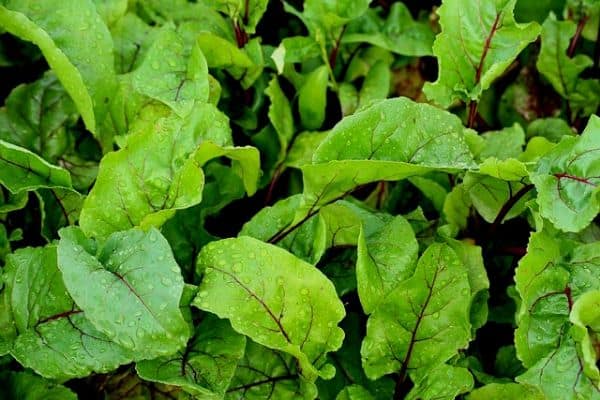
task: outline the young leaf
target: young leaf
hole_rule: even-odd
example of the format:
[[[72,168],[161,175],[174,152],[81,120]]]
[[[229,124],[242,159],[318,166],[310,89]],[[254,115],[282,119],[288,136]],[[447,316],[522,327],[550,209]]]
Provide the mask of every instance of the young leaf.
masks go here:
[[[424,375],[415,379],[416,381],[415,385],[407,395],[406,400],[430,399],[451,400],[455,399],[458,395],[470,391],[474,385],[473,377],[467,368],[453,366],[445,364],[441,364],[428,372]]]
[[[205,57],[209,68],[229,68],[234,67],[245,68],[249,68],[254,65],[252,61],[245,52],[237,47],[229,41],[213,34],[208,32],[202,32],[197,37],[197,43]]]
[[[299,360],[303,376],[314,380],[318,375],[332,377],[334,368],[323,365],[327,352],[340,348],[343,338],[343,331],[336,326],[346,313],[331,282],[318,270],[284,250],[249,237],[240,237],[211,243],[205,246],[198,257],[197,266],[199,273],[205,271],[199,293],[193,304],[199,308],[216,314],[220,317],[230,319],[233,328],[265,346],[291,354]]]
[[[197,45],[190,49],[186,49],[182,37],[175,32],[174,27],[167,25],[157,34],[156,39],[148,51],[142,63],[133,73],[132,80],[135,90],[149,97],[168,105],[176,114],[182,117],[191,112],[196,101],[203,102],[208,101],[209,95],[208,69],[207,61]]]
[[[279,45],[273,52],[271,56],[276,66],[278,74],[282,74],[286,65],[304,61],[313,58],[321,57],[321,51],[317,42],[312,37],[297,36],[289,37],[283,39]]]
[[[327,67],[323,65],[317,68],[308,74],[302,86],[298,92],[298,98],[299,112],[302,123],[305,128],[311,130],[316,130],[320,128],[325,119],[327,83],[329,79]]]
[[[152,118],[148,121],[139,122],[127,139],[127,145],[119,151],[107,154],[101,161],[97,180],[85,201],[80,218],[80,226],[88,236],[106,237],[113,232],[127,229],[136,226],[159,226],[173,214],[175,210],[189,207],[200,203],[204,178],[198,163],[193,157],[193,153],[203,141],[210,140],[220,144],[230,144],[231,139],[226,117],[210,104],[197,104],[192,114],[185,118],[172,114],[162,118]]]
[[[536,65],[541,74],[548,80],[559,94],[570,102],[575,109],[584,109],[584,114],[588,115],[595,112],[600,102],[600,97],[592,91],[600,91],[600,84],[596,81],[580,79],[581,72],[593,64],[592,59],[585,55],[579,54],[572,57],[566,53],[576,29],[576,24],[572,21],[557,21],[555,15],[551,13],[543,25],[541,50]],[[593,85],[594,89],[590,90],[589,85]]]
[[[52,0],[34,3],[17,0],[4,1],[0,9],[0,24],[9,32],[25,40],[30,41],[37,45],[63,85],[72,98],[82,116],[88,130],[96,134],[104,145],[108,145],[108,138],[98,129],[107,112],[107,102],[116,86],[113,62],[112,43],[109,31],[97,13],[94,3],[90,0]]]
[[[300,399],[313,400],[317,395],[317,389],[315,385],[302,377],[298,364],[294,358],[288,354],[279,352],[260,345],[251,340],[247,340],[246,349],[243,357],[238,366],[225,398],[229,400],[262,400],[267,399],[280,400],[293,400]]]
[[[586,292],[579,297],[577,301],[573,304],[569,319],[573,324],[571,331],[571,336],[575,339],[580,357],[583,367],[584,373],[594,382],[600,386],[600,372],[596,364],[600,356],[599,352],[600,346],[600,290],[597,289]]]
[[[368,43],[399,54],[409,56],[419,56],[432,55],[432,47],[434,40],[434,33],[426,23],[414,21],[409,10],[405,4],[401,2],[393,3],[385,20],[380,16],[381,12],[375,8],[371,8],[361,17],[349,23],[342,39],[342,43]]]
[[[359,385],[352,385],[345,388],[341,391],[336,398],[336,400],[374,400],[375,398],[371,395],[369,391]]]
[[[359,93],[359,101],[357,109],[360,109],[364,107],[374,100],[381,100],[387,98],[390,88],[391,73],[388,65],[383,61],[379,60],[370,68]]]
[[[139,376],[143,379],[182,387],[187,392],[195,396],[208,399],[215,399],[222,398],[233,376],[239,361],[243,356],[246,343],[245,337],[236,333],[227,322],[210,315],[206,315],[196,330],[196,331],[184,349],[178,351],[174,354],[150,360],[138,362],[135,366]]]
[[[278,78],[274,76],[269,83],[269,85],[265,91],[265,94],[269,97],[270,103],[268,114],[269,119],[275,130],[279,141],[280,150],[279,152],[278,163],[282,161],[288,149],[288,145],[292,139],[294,132],[294,122],[291,107],[289,101],[279,86]]]
[[[396,217],[380,227],[377,231],[373,232],[367,237],[362,228],[358,241],[358,257],[356,269],[357,288],[361,303],[366,314],[371,314],[380,302],[403,281],[412,276],[418,256],[418,244],[410,224],[401,215]]]
[[[14,193],[24,190],[31,190],[39,188],[49,188],[56,187],[71,188],[71,179],[69,173],[65,170],[61,168],[50,164],[37,155],[26,149],[1,140],[0,141],[0,184],[4,185],[8,190]]]
[[[558,145],[539,160],[536,170],[531,174],[531,180],[535,185],[538,192],[537,201],[539,205],[541,215],[551,221],[555,226],[564,231],[571,232],[577,232],[585,228],[594,218],[600,210],[600,159],[598,155],[600,151],[600,118],[592,115],[582,135],[576,138],[570,137],[564,137]]]
[[[492,82],[499,77],[525,47],[537,38],[541,29],[537,23],[520,24],[515,22],[513,11],[516,0],[480,1],[476,5],[464,0],[445,0],[438,10],[442,32],[437,36],[433,46],[433,51],[438,60],[440,73],[436,82],[425,84],[424,91],[428,98],[444,107],[448,107],[457,99],[467,102],[479,100],[482,92],[491,86]]]
[[[389,373],[400,371],[400,379],[405,379],[407,373],[422,369],[431,369],[449,359],[461,348],[466,346],[471,336],[471,327],[469,322],[470,290],[466,269],[451,248],[442,244],[432,244],[420,258],[413,276],[399,284],[379,305],[368,320],[367,331],[361,350],[365,372],[369,378],[374,379]]]
[[[20,250],[9,256],[3,278],[6,286],[5,297],[10,306],[16,336],[11,347],[11,354],[23,365],[46,377],[59,380],[85,376],[93,372],[108,372],[132,360],[134,354],[113,342],[90,323],[82,310],[77,307],[67,292],[57,265],[56,246],[48,246],[44,248],[29,248]]]
[[[61,229],[58,250],[58,261],[67,289],[79,307],[86,313],[86,317],[101,331],[119,344],[135,352],[137,359],[147,359],[172,354],[184,346],[189,337],[189,329],[179,309],[179,303],[184,285],[180,270],[174,259],[168,243],[157,230],[151,229],[147,234],[137,229],[114,233],[101,245],[83,235],[82,231],[74,227]],[[106,304],[113,305],[107,309]]]

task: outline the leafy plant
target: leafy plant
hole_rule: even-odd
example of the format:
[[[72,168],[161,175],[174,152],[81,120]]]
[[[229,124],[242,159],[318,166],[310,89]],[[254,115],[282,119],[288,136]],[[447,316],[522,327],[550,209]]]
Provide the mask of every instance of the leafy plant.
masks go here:
[[[593,0],[551,0],[532,3],[525,0],[437,1],[95,0],[0,0],[0,97],[0,313],[0,399],[469,399],[600,399],[600,117],[600,2]]]

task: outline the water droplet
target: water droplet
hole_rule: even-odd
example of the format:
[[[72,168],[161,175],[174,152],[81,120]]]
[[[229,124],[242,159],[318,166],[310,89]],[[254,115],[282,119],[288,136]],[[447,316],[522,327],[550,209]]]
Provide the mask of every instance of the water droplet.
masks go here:
[[[242,264],[240,263],[235,263],[232,268],[233,271],[237,273],[241,272],[242,270]]]
[[[161,283],[165,286],[167,286],[167,287],[172,285],[172,283],[171,279],[167,278],[168,277],[164,277],[161,279]]]
[[[158,70],[160,66],[159,62],[157,61],[153,61],[151,65],[154,70]]]
[[[82,251],[80,250],[82,249],[78,246],[74,246],[73,249],[73,251],[78,252]]]
[[[167,304],[165,303],[163,303],[159,305],[159,308],[161,311],[166,309],[167,308]]]
[[[440,315],[440,313],[438,312],[434,312],[436,313],[432,314],[432,318],[435,319],[439,319]]]
[[[151,242],[155,242],[157,239],[154,233],[150,233],[149,238],[149,239]]]
[[[302,288],[300,291],[301,295],[306,296],[309,294],[309,290],[306,288]]]

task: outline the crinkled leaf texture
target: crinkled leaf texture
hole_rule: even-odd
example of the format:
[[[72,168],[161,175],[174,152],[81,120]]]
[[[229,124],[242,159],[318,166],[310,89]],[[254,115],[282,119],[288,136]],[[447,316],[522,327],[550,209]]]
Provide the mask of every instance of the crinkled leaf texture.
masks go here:
[[[80,309],[86,313],[86,317],[103,333],[122,346],[135,352],[137,359],[148,359],[171,354],[184,347],[190,335],[189,328],[179,308],[184,285],[183,278],[167,241],[155,228],[146,232],[136,229],[111,234],[103,244],[87,238],[78,227],[69,227],[61,230],[58,248],[58,264],[67,289]]]
[[[535,185],[538,192],[537,200],[541,215],[549,220],[559,229],[569,232],[578,232],[585,228],[596,216],[600,210],[600,118],[592,115],[583,133],[578,137],[563,137],[560,143],[538,161],[536,169],[531,175],[531,180]]]
[[[541,30],[537,23],[519,24],[514,21],[513,10],[517,0],[478,1],[474,3],[468,0],[445,0],[438,10],[442,32],[437,36],[433,46],[433,51],[438,60],[440,73],[435,83],[426,83],[424,91],[428,98],[447,108],[457,99],[465,101],[478,100],[482,92],[491,86],[494,80],[499,77],[525,47],[537,38]]]
[[[72,98],[82,116],[87,128],[98,136],[103,145],[108,145],[107,137],[99,131],[99,125],[108,112],[107,102],[116,87],[116,78],[113,64],[112,41],[108,29],[98,14],[92,0],[50,0],[41,2],[37,1],[7,0],[0,5],[0,22],[3,28],[22,39],[35,43],[39,48],[63,85]]]
[[[131,132],[123,149],[106,155],[101,161],[99,173],[95,185],[86,199],[81,213],[80,224],[85,233],[90,236],[105,237],[111,233],[137,226],[145,227],[162,225],[178,209],[188,208],[201,202],[204,179],[201,166],[212,158],[224,156],[234,159],[233,167],[242,177],[248,193],[255,191],[259,170],[258,150],[250,147],[231,147],[231,136],[227,118],[212,105],[202,102],[196,105],[192,112],[184,119],[170,112],[164,117],[142,121]]]
[[[213,242],[204,247],[198,257],[197,266],[199,273],[205,273],[198,294],[193,304],[199,308],[230,320],[234,329],[265,346],[291,354],[298,359],[303,376],[312,381],[319,375],[327,377],[333,376],[333,367],[325,363],[327,352],[335,350],[341,346],[344,334],[337,325],[345,315],[344,308],[335,291],[333,284],[316,268],[282,249],[249,237],[240,237]]]
[[[400,371],[401,379],[405,378],[407,373],[413,374],[425,370],[430,370],[446,361],[467,345],[471,337],[471,328],[469,320],[470,288],[466,269],[455,253],[449,246],[442,244],[433,244],[423,254],[419,260],[414,275],[400,283],[378,306],[368,319],[367,333],[363,342],[361,352],[363,360],[363,366],[368,377],[375,379],[386,374]]]
[[[3,294],[5,303],[10,307],[6,315],[10,316],[13,333],[4,339],[12,341],[11,354],[23,365],[32,369],[44,377],[60,380],[86,376],[93,372],[108,372],[123,364],[130,362],[135,354],[112,341],[88,320],[84,311],[76,305],[68,293],[57,265],[57,246],[51,245],[43,248],[28,248],[19,250],[8,257],[3,277],[6,287]],[[106,308],[102,296],[97,301]]]
[[[135,366],[140,377],[144,379],[182,387],[188,393],[207,399],[219,399],[223,396],[231,381],[238,363],[244,354],[246,343],[245,337],[235,332],[227,321],[219,319],[210,314],[205,316],[192,337],[184,349],[178,351],[174,354],[140,362]]]

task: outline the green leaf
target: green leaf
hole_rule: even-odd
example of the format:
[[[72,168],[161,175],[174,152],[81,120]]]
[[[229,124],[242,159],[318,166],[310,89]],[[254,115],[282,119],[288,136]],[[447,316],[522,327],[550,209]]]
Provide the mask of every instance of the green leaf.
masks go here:
[[[233,376],[239,361],[243,356],[246,343],[245,337],[236,333],[227,322],[210,315],[206,315],[185,348],[173,354],[155,359],[138,362],[136,368],[139,375],[143,379],[181,387],[187,392],[195,396],[208,399],[215,399],[222,398]]]
[[[6,99],[6,105],[0,111],[0,139],[31,150],[45,159],[54,163],[67,150],[69,143],[67,128],[74,125],[78,117],[74,104],[53,73],[46,73],[41,79],[30,84],[17,86]]]
[[[387,98],[390,88],[391,75],[389,67],[386,62],[379,60],[370,68],[359,93],[359,101],[357,109],[363,108],[371,102],[375,100],[381,100]]]
[[[525,383],[536,387],[543,392],[546,399],[567,400],[577,399],[596,400],[600,399],[600,387],[584,374],[582,370],[583,361],[579,358],[574,341],[569,338],[563,338],[555,349],[546,357],[540,360],[525,373],[517,378],[518,383]]]
[[[298,102],[300,118],[303,126],[307,129],[312,130],[316,130],[320,128],[325,119],[325,114],[327,98],[326,94],[329,77],[327,67],[323,65],[318,67],[308,74],[302,86],[298,91]]]
[[[583,363],[583,368],[584,372],[596,385],[600,385],[600,372],[597,365],[600,355],[597,349],[600,349],[600,290],[591,290],[581,295],[573,305],[569,318],[573,325],[571,333],[577,344],[578,352]]]
[[[315,58],[321,57],[321,50],[317,42],[312,37],[297,36],[284,38],[279,45],[273,52],[271,56],[276,66],[278,74],[283,74],[285,65],[301,62]]]
[[[108,372],[123,364],[130,362],[134,355],[111,340],[92,325],[82,310],[77,307],[67,292],[57,265],[57,253],[55,245],[42,248],[30,248],[18,250],[8,258],[4,274],[4,282],[7,287],[5,294],[7,301],[10,305],[16,335],[10,353],[23,365],[46,377],[59,380],[86,376],[92,372]]]
[[[476,210],[486,221],[490,223],[494,222],[503,207],[519,190],[523,189],[525,185],[519,182],[513,181],[508,182],[489,176],[468,172],[465,176],[463,183],[465,189],[468,193],[472,203]],[[518,200],[516,204],[511,208],[501,222],[517,217],[526,209],[526,202],[531,198],[531,194],[526,194]]]
[[[547,400],[540,390],[533,386],[525,384],[509,383],[492,383],[476,389],[469,393],[466,400],[501,400],[517,398],[525,400]]]
[[[313,155],[320,144],[327,137],[328,131],[322,132],[303,132],[295,136],[284,163],[287,166],[300,169],[303,166],[311,163]]]
[[[269,119],[275,130],[279,141],[280,150],[279,152],[278,163],[282,161],[288,149],[288,145],[292,139],[294,132],[294,122],[291,107],[289,101],[279,86],[278,78],[274,76],[269,83],[269,85],[265,91],[265,94],[269,97],[270,103],[268,114]]]
[[[25,2],[18,0],[6,0],[0,7],[0,22],[7,31],[24,40],[31,41],[39,47],[51,67],[73,100],[82,116],[87,128],[99,138],[103,145],[108,145],[110,138],[99,130],[100,123],[107,114],[107,104],[106,100],[110,98],[116,86],[113,62],[112,43],[109,31],[97,12],[94,3],[90,0],[52,0],[40,2]]]
[[[24,190],[31,190],[39,188],[43,188],[62,187],[67,188],[71,187],[71,179],[69,173],[65,170],[61,168],[50,164],[37,155],[26,149],[1,140],[0,141],[0,183],[5,186],[10,191],[14,193]]]
[[[295,195],[279,201],[273,207],[265,207],[253,216],[251,220],[244,224],[238,236],[250,236],[257,239],[268,242],[279,235],[288,226],[292,223],[297,209],[301,201],[301,195]],[[319,217],[315,216],[307,220],[303,224],[277,243],[281,247],[289,251],[298,257],[310,263],[316,263],[321,257],[325,251],[327,238],[324,223]]]
[[[124,74],[135,70],[145,61],[146,55],[151,47],[160,31],[158,28],[149,25],[136,15],[132,13],[128,13],[111,28],[111,32],[114,44],[115,62],[115,68],[118,73]],[[164,37],[165,31],[162,31]]]
[[[535,185],[538,192],[537,201],[539,205],[541,215],[549,220],[559,229],[569,232],[576,232],[585,228],[594,218],[598,213],[600,209],[599,187],[600,183],[600,158],[597,154],[600,150],[600,118],[592,115],[583,133],[578,138],[568,137],[563,138],[557,146],[540,159],[535,170],[531,175],[531,180]]]
[[[543,25],[541,50],[536,65],[541,74],[548,80],[560,95],[572,103],[575,111],[583,108],[585,116],[595,112],[600,102],[600,98],[594,91],[600,90],[600,84],[596,81],[581,80],[580,76],[582,72],[593,64],[592,59],[586,55],[580,54],[571,57],[566,53],[576,29],[576,24],[572,21],[557,21],[555,15],[551,13]],[[589,94],[590,84],[593,88]]]
[[[481,135],[485,140],[485,145],[478,158],[483,161],[490,157],[494,157],[500,160],[505,160],[511,158],[516,158],[521,155],[525,141],[525,133],[520,125],[515,123],[513,126],[505,128],[499,131],[495,131],[487,132]]]
[[[443,208],[443,214],[447,222],[456,226],[461,230],[467,228],[467,221],[470,214],[470,208],[472,204],[469,193],[466,189],[464,184],[459,184],[454,187],[450,193],[445,197]]]
[[[229,400],[259,400],[270,399],[293,400],[300,399],[313,400],[317,395],[317,389],[315,385],[302,377],[296,361],[292,356],[261,346],[251,340],[247,340],[246,349],[243,357],[238,366],[225,398]]]
[[[0,395],[0,399],[5,400],[17,399],[22,400],[77,400],[77,395],[64,386],[46,380],[29,372],[12,372],[6,371],[0,374],[0,383],[3,389]]]
[[[86,317],[101,331],[122,346],[136,352],[136,359],[147,359],[172,354],[184,346],[189,337],[189,329],[179,309],[179,303],[184,286],[180,270],[174,259],[168,243],[158,231],[153,229],[146,233],[136,229],[111,234],[103,245],[85,237],[79,228],[70,227],[60,230],[61,239],[58,248],[58,261],[67,289],[79,307],[86,313]],[[109,309],[105,304],[112,304]]]
[[[359,17],[366,12],[372,0],[306,0],[303,5],[304,10],[302,14],[303,20],[308,24],[309,30],[323,29],[328,30],[345,25],[348,22]]]
[[[442,364],[429,371],[421,377],[416,379],[415,385],[407,395],[406,400],[430,399],[453,400],[460,394],[468,392],[473,388],[474,384],[473,375],[465,368]]]
[[[561,258],[561,246],[559,241],[542,231],[531,235],[526,256],[521,259],[515,275],[516,288],[522,301],[516,316],[516,320],[518,327],[515,333],[515,343],[518,357],[523,363],[525,367],[530,367],[556,348],[560,332],[567,319],[568,313],[567,299],[564,290],[569,280],[568,272],[559,266]]]
[[[358,256],[356,268],[357,289],[364,312],[369,315],[376,310],[378,304],[403,281],[412,276],[418,256],[419,247],[413,231],[409,223],[401,216],[397,216],[367,237],[362,228],[358,241]]]
[[[344,332],[336,326],[345,314],[344,308],[337,296],[332,283],[318,270],[284,250],[249,237],[240,237],[211,243],[204,247],[198,257],[197,266],[199,272],[205,271],[199,293],[193,304],[199,308],[216,314],[220,317],[230,319],[233,328],[238,332],[248,336],[262,345],[291,354],[298,359],[304,376],[312,380],[318,375],[332,377],[332,366],[323,366],[326,353],[341,347]]]
[[[367,378],[361,365],[360,346],[363,337],[364,323],[359,315],[355,313],[349,313],[340,325],[344,329],[345,335],[342,347],[334,353],[329,354],[329,359],[332,364],[336,366],[336,375],[330,380],[318,379],[317,386],[319,390],[319,398],[323,400],[334,400],[344,388],[354,384],[358,385],[367,390],[372,397],[379,400],[388,400],[393,396],[394,386],[394,382],[392,378],[388,377],[383,377],[374,381]]]
[[[352,385],[345,388],[340,392],[336,398],[336,400],[374,400],[375,398],[371,395],[369,391],[359,385]]]
[[[537,23],[519,24],[514,21],[513,11],[516,0],[487,1],[479,3],[475,6],[466,0],[445,0],[438,10],[442,32],[437,36],[433,46],[433,52],[438,59],[439,69],[438,79],[433,83],[426,83],[423,89],[428,98],[446,108],[458,99],[466,102],[479,100],[482,92],[490,87],[494,80],[500,76],[526,46],[537,38],[541,29]]]
[[[135,90],[168,106],[179,116],[184,117],[194,109],[194,102],[207,102],[209,97],[209,89],[207,61],[198,46],[194,45],[190,50],[186,49],[182,37],[175,32],[174,27],[167,25],[157,35],[156,39],[145,56],[144,60],[133,74],[132,80]],[[189,58],[185,57],[189,52]]]
[[[197,37],[196,41],[206,59],[209,68],[228,68],[232,67],[249,68],[255,64],[252,61],[244,51],[240,49],[231,42],[227,40],[208,32],[201,32]]]
[[[57,238],[57,232],[62,227],[75,224],[78,220],[82,205],[85,197],[73,190],[60,188],[49,189],[38,189],[36,193],[40,202],[40,207],[42,211],[42,234],[46,239],[51,240]]]
[[[406,5],[400,2],[393,3],[385,20],[381,16],[383,12],[375,8],[371,8],[361,17],[349,23],[341,43],[368,43],[399,54],[409,56],[421,56],[432,55],[432,47],[434,39],[434,33],[426,23],[414,21]]]
[[[365,372],[369,378],[374,379],[389,373],[400,371],[402,380],[407,372],[422,369],[429,369],[448,360],[461,348],[466,346],[471,336],[471,327],[469,322],[470,290],[466,269],[451,248],[442,244],[432,244],[420,258],[413,276],[399,284],[379,305],[368,320],[367,331],[361,350]]]
[[[121,20],[127,11],[128,1],[126,0],[93,0],[96,7],[97,12],[102,18],[107,26],[112,27],[116,23]]]
[[[139,120],[127,139],[127,144],[123,149],[106,155],[101,161],[97,181],[85,201],[80,218],[80,226],[88,236],[106,237],[113,232],[127,229],[136,226],[159,226],[172,216],[175,210],[190,207],[200,202],[204,180],[204,176],[198,162],[193,158],[200,144],[209,145],[208,140],[225,145],[232,143],[227,120],[214,106],[207,104],[197,104],[193,112],[186,119],[170,113],[165,117],[154,117],[147,121]]]

